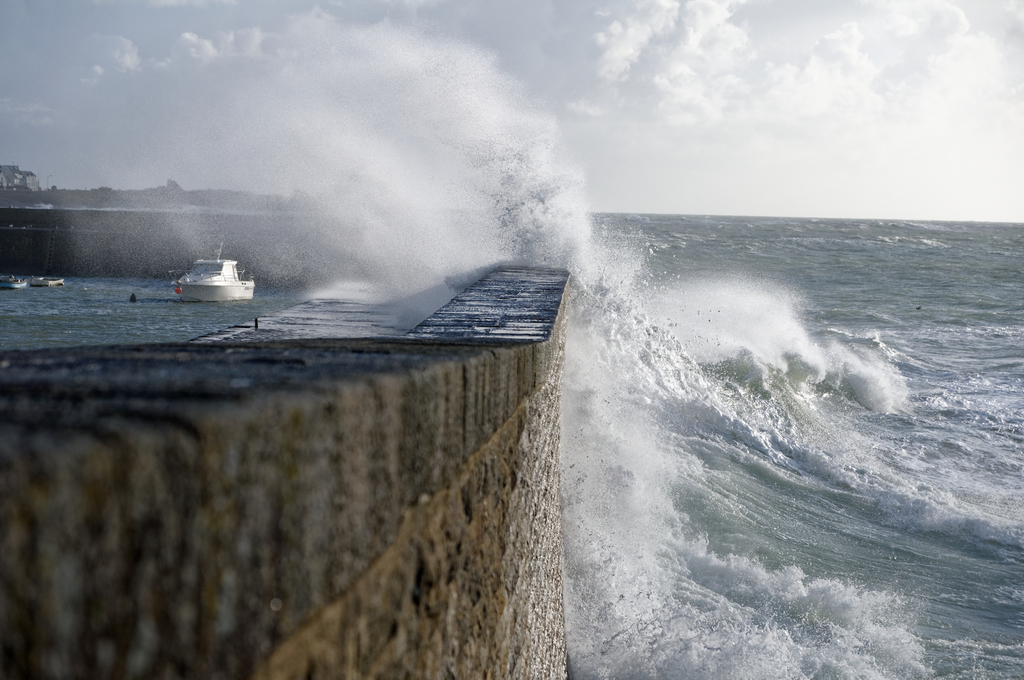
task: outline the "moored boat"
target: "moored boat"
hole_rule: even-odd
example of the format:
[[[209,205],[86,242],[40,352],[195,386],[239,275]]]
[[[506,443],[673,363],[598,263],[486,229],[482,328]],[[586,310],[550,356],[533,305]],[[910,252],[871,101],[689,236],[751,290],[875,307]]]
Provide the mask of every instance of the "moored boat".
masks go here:
[[[33,287],[55,287],[64,285],[64,278],[44,277],[30,277],[29,285]]]
[[[0,288],[15,289],[25,288],[27,285],[27,280],[17,278],[12,275],[0,277]]]
[[[187,302],[205,302],[243,300],[252,299],[255,286],[254,280],[241,280],[240,275],[244,270],[237,270],[237,261],[220,259],[220,250],[218,250],[217,257],[211,260],[197,260],[190,270],[176,281],[175,292],[181,294],[181,300]]]

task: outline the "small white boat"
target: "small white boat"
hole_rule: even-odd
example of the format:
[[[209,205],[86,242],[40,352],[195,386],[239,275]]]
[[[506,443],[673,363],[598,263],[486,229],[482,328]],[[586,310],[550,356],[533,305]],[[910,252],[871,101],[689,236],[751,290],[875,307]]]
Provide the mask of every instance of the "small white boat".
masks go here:
[[[35,287],[49,287],[64,286],[64,278],[42,277],[31,277],[29,283],[30,286]]]
[[[27,280],[17,278],[12,275],[0,277],[0,288],[15,289],[25,288],[27,285]]]
[[[254,281],[240,279],[241,270],[237,270],[237,261],[220,259],[220,249],[215,260],[197,260],[188,272],[175,281],[176,286],[175,290],[184,302],[206,302],[244,300],[252,299],[255,286]]]

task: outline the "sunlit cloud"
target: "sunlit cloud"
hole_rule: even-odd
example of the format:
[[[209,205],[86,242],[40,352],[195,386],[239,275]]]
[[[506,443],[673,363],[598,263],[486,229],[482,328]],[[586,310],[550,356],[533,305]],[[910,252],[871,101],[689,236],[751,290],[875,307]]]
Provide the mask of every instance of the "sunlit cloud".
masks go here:
[[[861,48],[864,38],[856,23],[847,23],[835,32],[822,37],[804,63],[766,64],[767,88],[761,100],[753,103],[751,109],[761,118],[804,125],[809,118],[827,118],[833,123],[839,119],[863,124],[877,121],[885,106],[885,99],[877,90],[879,69]]]
[[[174,49],[175,56],[190,58],[200,62],[208,62],[216,58],[221,55],[221,51],[211,40],[202,38],[194,33],[189,32],[181,35],[175,44]]]
[[[117,71],[122,73],[140,70],[142,63],[138,48],[131,39],[121,36],[111,36],[94,34],[85,41],[86,46],[93,62],[93,71],[97,76],[108,70]]]
[[[602,78],[612,81],[622,80],[627,76],[631,67],[639,58],[653,38],[670,30],[675,26],[680,3],[676,0],[638,0],[630,13],[621,20],[616,19],[603,31],[594,36],[602,51],[597,67],[598,72]]]
[[[1024,0],[1006,0],[1005,6],[1012,16],[1016,18],[1017,22],[1021,25],[1024,25]]]
[[[945,40],[965,34],[971,26],[964,11],[951,0],[865,0],[866,4],[878,8],[884,15],[887,29],[895,35],[920,37],[935,41]]]
[[[748,85],[732,73],[736,68],[754,57],[746,30],[730,21],[734,7],[743,3],[732,0],[693,0],[684,7],[680,34],[664,66],[652,79],[662,98],[656,109],[667,122],[674,124],[695,124],[722,119],[730,102],[747,94]]]

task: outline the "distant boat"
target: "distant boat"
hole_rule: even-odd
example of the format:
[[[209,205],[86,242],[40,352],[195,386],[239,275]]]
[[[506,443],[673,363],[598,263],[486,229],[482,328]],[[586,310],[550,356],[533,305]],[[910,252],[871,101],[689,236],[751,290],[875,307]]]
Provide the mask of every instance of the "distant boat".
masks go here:
[[[28,282],[24,279],[18,279],[11,275],[0,277],[0,289],[4,288],[9,289],[16,289],[25,288]]]
[[[244,300],[253,299],[255,284],[253,280],[241,280],[240,275],[243,270],[237,270],[237,261],[220,259],[220,248],[217,253],[216,259],[196,261],[190,270],[176,281],[175,292],[181,295],[181,300],[187,302],[206,302]]]
[[[31,277],[29,284],[33,287],[49,287],[64,286],[64,278],[40,277]]]

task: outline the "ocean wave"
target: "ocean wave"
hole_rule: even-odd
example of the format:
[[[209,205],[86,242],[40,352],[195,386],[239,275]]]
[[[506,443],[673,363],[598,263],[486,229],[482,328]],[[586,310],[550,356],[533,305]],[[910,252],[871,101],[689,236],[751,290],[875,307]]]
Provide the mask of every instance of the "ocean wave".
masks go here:
[[[674,290],[654,301],[631,288],[638,280],[619,271],[621,286],[590,285],[582,273],[570,315],[563,425],[563,517],[566,545],[567,624],[572,674],[580,678],[721,677],[816,677],[833,674],[872,678],[918,677],[926,674],[919,646],[903,620],[904,605],[891,593],[870,591],[838,579],[810,577],[797,564],[769,569],[747,555],[714,552],[672,489],[682,480],[702,490],[715,450],[754,451],[767,462],[798,475],[814,473],[824,464],[805,436],[823,424],[817,403],[834,397],[862,410],[861,400],[882,409],[900,400],[871,392],[872,371],[893,373],[882,357],[873,364],[855,351],[821,347],[802,328],[794,295],[781,305],[740,286],[714,299],[694,294],[694,281],[683,284],[694,319],[709,319],[710,331],[686,332],[686,318],[664,316],[666,300],[679,300]],[[711,332],[717,340],[713,348],[705,341]]]

